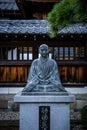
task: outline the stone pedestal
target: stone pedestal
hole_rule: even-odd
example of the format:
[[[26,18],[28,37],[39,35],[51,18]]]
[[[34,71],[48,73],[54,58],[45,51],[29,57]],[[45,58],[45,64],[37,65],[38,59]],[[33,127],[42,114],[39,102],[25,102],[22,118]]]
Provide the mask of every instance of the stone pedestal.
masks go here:
[[[75,101],[75,97],[72,95],[28,95],[26,96],[19,93],[14,98],[14,102],[16,102],[20,104],[20,130],[70,130],[70,110],[69,105],[70,103]]]

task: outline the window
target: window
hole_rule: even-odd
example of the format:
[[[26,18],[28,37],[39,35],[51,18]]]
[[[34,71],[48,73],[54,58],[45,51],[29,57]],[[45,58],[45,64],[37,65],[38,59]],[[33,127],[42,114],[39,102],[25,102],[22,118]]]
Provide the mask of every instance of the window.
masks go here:
[[[84,60],[84,47],[55,47],[54,49],[54,53],[53,56],[54,54],[54,59],[59,60],[79,60],[77,61],[82,60]]]
[[[31,47],[4,47],[0,48],[0,60],[33,60],[33,48]]]

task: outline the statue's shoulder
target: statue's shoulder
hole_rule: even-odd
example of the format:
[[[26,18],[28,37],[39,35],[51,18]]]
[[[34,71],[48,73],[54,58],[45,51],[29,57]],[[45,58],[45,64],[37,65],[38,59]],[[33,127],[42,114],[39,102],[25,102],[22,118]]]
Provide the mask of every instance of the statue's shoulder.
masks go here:
[[[54,59],[50,58],[49,57],[49,61],[55,63],[56,65],[56,61]]]
[[[51,61],[49,63],[53,66],[57,68],[57,62],[53,59],[48,59]]]
[[[38,58],[32,61],[34,62],[31,63],[35,64],[39,61],[41,60]]]

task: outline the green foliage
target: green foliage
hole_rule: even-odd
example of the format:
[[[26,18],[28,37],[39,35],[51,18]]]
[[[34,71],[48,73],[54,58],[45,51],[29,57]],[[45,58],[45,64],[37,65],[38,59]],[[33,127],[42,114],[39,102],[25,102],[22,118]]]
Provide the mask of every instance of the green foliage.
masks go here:
[[[81,115],[82,123],[85,129],[86,127],[87,129],[87,105],[86,105],[82,108],[81,113]]]
[[[49,23],[51,30],[51,36],[56,36],[58,30],[62,29],[63,27],[79,22],[87,22],[87,0],[63,0],[59,3],[55,4],[55,5],[52,11],[48,14],[47,19]]]

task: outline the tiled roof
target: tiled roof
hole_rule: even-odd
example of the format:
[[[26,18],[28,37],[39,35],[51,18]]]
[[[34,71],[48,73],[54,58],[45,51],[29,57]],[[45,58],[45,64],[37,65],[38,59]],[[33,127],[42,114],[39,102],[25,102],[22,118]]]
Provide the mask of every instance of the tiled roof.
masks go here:
[[[15,1],[16,0],[0,0],[0,10],[15,10],[13,11],[18,10],[19,10]]]
[[[42,20],[0,20],[0,33],[23,33],[21,34],[26,33],[33,34],[34,33],[39,34],[40,33],[44,33],[44,34],[49,32],[49,28],[47,22],[48,21]]]
[[[50,32],[50,29],[46,20],[0,20],[0,33],[5,33],[10,34],[8,33],[21,34],[46,34]],[[68,34],[66,33],[71,34],[87,34],[87,24],[76,24],[69,27],[66,27],[59,31],[58,33],[61,34]]]
[[[87,24],[75,24],[64,28],[57,33],[64,34],[68,34],[66,33],[70,34],[72,33],[73,34],[80,34],[87,33]]]

